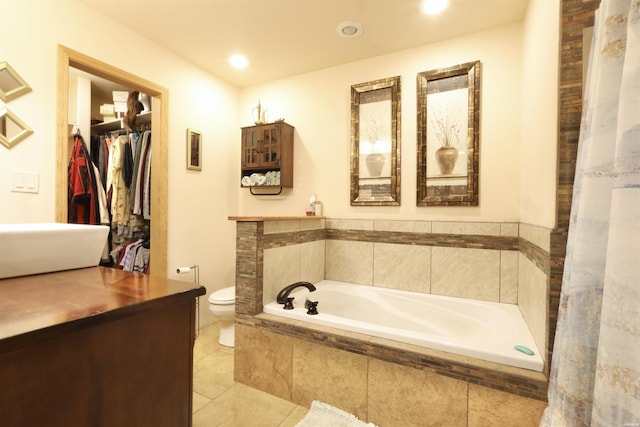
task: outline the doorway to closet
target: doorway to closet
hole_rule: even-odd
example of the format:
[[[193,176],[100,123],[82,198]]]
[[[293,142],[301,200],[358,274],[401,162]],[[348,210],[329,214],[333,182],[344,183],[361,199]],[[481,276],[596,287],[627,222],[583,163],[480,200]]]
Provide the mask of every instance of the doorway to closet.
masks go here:
[[[153,275],[167,277],[167,222],[168,196],[167,192],[168,168],[168,89],[127,72],[63,46],[58,46],[57,94],[56,153],[56,197],[55,218],[56,222],[67,222],[68,214],[68,202],[67,198],[68,178],[67,169],[73,140],[69,131],[69,70],[73,68],[126,87],[133,88],[151,96],[151,131],[153,135],[153,155],[151,159],[151,202],[150,239],[152,246],[150,257],[150,264]]]

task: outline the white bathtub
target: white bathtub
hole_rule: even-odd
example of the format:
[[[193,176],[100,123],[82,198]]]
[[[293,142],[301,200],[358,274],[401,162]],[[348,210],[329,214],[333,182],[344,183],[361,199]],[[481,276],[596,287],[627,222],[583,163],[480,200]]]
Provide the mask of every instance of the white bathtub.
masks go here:
[[[295,297],[293,310],[284,310],[283,305],[272,302],[264,306],[265,313],[342,329],[416,345],[507,365],[542,372],[543,361],[517,305],[481,301],[396,290],[327,280],[315,284],[317,290],[311,293],[305,288],[297,289],[289,295]],[[318,301],[318,315],[308,315],[304,306],[307,297],[313,301]],[[535,355],[528,355],[516,349],[515,346],[523,346],[533,351]]]
[[[109,226],[56,223],[34,223],[30,224],[0,224],[0,279],[5,278],[80,268],[98,265],[107,240],[109,230]]]

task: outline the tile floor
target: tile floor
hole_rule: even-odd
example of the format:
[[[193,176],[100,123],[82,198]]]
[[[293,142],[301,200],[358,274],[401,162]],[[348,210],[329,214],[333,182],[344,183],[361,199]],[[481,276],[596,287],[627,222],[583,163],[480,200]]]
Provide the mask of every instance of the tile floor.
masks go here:
[[[293,427],[308,413],[308,408],[298,405],[247,386],[233,381],[233,349],[218,344],[219,324],[215,323],[201,328],[194,347],[194,364],[193,427],[215,427],[219,426],[232,427]]]

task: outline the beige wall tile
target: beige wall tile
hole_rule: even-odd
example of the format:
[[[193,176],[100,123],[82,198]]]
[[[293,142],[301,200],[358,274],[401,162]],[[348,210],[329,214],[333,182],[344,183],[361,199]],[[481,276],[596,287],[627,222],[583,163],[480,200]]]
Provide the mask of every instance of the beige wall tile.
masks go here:
[[[326,242],[326,254],[325,279],[349,282],[358,284],[373,285],[373,243],[367,242],[328,240]]]
[[[264,234],[271,234],[278,233],[299,231],[301,226],[300,225],[301,221],[297,220],[286,220],[282,221],[264,221]]]
[[[273,248],[264,250],[263,261],[263,304],[274,301],[278,292],[284,287],[290,284],[300,280],[301,274],[301,245],[294,245],[290,246]]]
[[[318,241],[308,242],[300,245],[300,276],[297,280],[306,281],[313,283],[323,280],[325,276],[325,241]]]
[[[547,276],[532,262],[524,254],[519,254],[518,279],[518,305],[539,350],[544,359],[546,354],[547,310],[546,306],[547,296]]]
[[[369,359],[368,421],[380,426],[424,427],[431,426],[467,426],[467,383],[428,372],[377,360]]]
[[[374,286],[415,291],[425,293],[430,293],[430,283],[429,279],[430,269],[431,247],[425,246],[403,245],[396,244],[374,243]]]
[[[500,292],[499,286],[500,276],[500,251],[494,250],[459,248],[433,247],[431,262],[431,293],[436,294],[499,302]]]
[[[427,233],[431,233],[431,222],[425,221],[415,221],[395,220],[397,221],[389,220],[375,220],[374,225],[374,230],[377,231],[406,232]]]
[[[292,368],[291,359],[293,338],[240,324],[235,325],[234,370],[234,380],[290,401],[292,400]]]
[[[501,233],[500,234],[501,236],[518,237],[519,233],[519,228],[518,223],[501,223],[500,226]]]
[[[517,303],[518,287],[518,251],[500,251],[500,302],[515,304]]]
[[[362,419],[366,419],[367,379],[367,358],[364,356],[315,344],[300,340],[293,340],[293,402],[308,408],[313,400],[318,400],[329,404],[351,413]]]
[[[453,234],[478,235],[487,235],[500,236],[500,224],[498,223],[461,222],[432,222],[432,233]]]
[[[551,230],[547,228],[528,224],[520,224],[519,231],[519,236],[527,240],[536,245],[542,249],[548,252],[550,251],[550,236]]]
[[[325,228],[326,219],[316,219],[314,220],[300,220],[300,229],[301,231],[308,230],[312,230],[321,229]]]
[[[347,219],[326,219],[326,228],[336,229],[351,230],[365,230],[372,231],[374,222],[373,220]]]
[[[529,426],[533,427],[538,425],[544,410],[546,406],[546,402],[536,400],[519,396],[501,391],[488,388],[473,384],[469,384],[469,418],[468,427],[509,426],[525,427]]]

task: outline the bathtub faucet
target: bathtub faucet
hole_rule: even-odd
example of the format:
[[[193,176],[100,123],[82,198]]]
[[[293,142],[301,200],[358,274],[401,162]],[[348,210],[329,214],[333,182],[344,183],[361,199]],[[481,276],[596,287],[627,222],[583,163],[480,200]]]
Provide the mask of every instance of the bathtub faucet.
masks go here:
[[[284,309],[294,309],[292,302],[294,299],[294,297],[289,297],[290,292],[299,287],[305,287],[311,292],[315,291],[316,287],[312,284],[308,282],[296,282],[289,285],[282,289],[278,294],[276,298],[277,303],[284,304]]]

